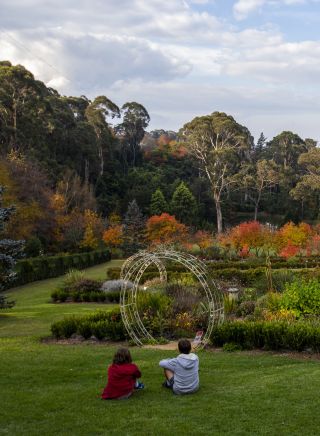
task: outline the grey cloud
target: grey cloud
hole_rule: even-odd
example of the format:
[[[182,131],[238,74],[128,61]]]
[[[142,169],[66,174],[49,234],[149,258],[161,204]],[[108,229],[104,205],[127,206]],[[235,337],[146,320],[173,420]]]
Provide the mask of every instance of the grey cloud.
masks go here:
[[[41,56],[45,61],[45,52],[50,53],[50,62],[63,72],[67,71],[67,77],[71,77],[71,81],[77,82],[77,90],[83,92],[91,92],[101,84],[107,87],[111,86],[114,82],[132,80],[138,78],[148,81],[165,81],[188,74],[192,68],[189,62],[167,54],[147,41],[140,38],[106,35],[71,34],[61,31],[52,29],[48,31],[40,30],[34,33],[28,32],[14,34],[14,40],[8,39],[7,41],[14,44],[14,41],[23,41],[23,45],[28,47],[32,53]],[[47,64],[43,64],[47,79],[51,79],[53,74],[57,73],[53,70],[50,75]],[[18,54],[19,48],[18,44],[16,51]],[[20,52],[24,48],[20,46]]]

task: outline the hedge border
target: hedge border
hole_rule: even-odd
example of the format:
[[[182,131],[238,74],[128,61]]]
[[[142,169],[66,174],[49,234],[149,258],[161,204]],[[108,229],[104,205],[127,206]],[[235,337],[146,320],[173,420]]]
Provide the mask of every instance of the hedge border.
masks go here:
[[[15,267],[15,271],[17,274],[15,281],[10,285],[13,287],[44,279],[53,278],[62,275],[71,269],[82,269],[112,260],[111,259],[111,254],[109,250],[97,250],[89,252],[55,256],[24,259],[18,261]]]
[[[234,321],[232,322],[226,322],[214,328],[211,335],[211,341],[214,346],[222,347],[226,344],[236,344],[244,349],[251,349],[255,348],[273,350],[281,350],[302,351],[311,350],[314,352],[320,352],[320,323],[314,323],[303,321],[292,322],[278,321]]]

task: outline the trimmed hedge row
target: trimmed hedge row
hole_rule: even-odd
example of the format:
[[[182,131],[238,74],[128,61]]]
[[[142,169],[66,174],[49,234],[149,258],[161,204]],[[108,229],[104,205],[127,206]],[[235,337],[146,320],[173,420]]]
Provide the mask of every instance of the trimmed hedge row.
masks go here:
[[[58,289],[51,292],[51,297],[54,302],[64,302],[68,301],[77,302],[92,302],[111,303],[115,304],[120,302],[120,291],[115,291],[105,292],[101,290],[97,290],[81,292],[79,291],[72,291],[71,293],[64,289]]]
[[[105,339],[114,341],[123,340],[126,338],[126,332],[121,317],[119,308],[109,311],[98,311],[86,316],[76,316],[66,317],[62,320],[54,323],[51,326],[52,335],[57,339],[62,339],[69,338],[73,335],[81,335],[84,339],[88,339],[93,336],[99,340]]]
[[[217,279],[232,280],[236,280],[245,285],[252,285],[255,281],[265,277],[265,267],[257,267],[255,268],[246,269],[230,268],[211,270],[211,277]],[[297,276],[307,278],[312,277],[315,275],[320,275],[320,268],[305,268],[303,269],[292,269],[294,270],[286,269],[277,269],[276,272],[286,272],[290,271]],[[193,275],[190,273],[186,272],[185,268],[182,269],[178,268],[173,270],[167,270],[169,280],[179,279],[179,274],[180,276],[182,271],[184,275]],[[150,269],[143,274],[141,283],[159,276],[159,272],[155,269]],[[113,280],[119,279],[120,275],[120,268],[117,267],[113,268],[109,268],[107,274],[108,279]]]
[[[233,322],[226,322],[214,328],[211,335],[211,341],[213,345],[221,347],[227,344],[236,344],[244,349],[262,348],[272,350],[280,350],[285,349],[295,351],[311,350],[314,352],[320,352],[320,323],[313,323],[304,321],[294,322],[274,321],[270,322],[262,321],[255,322],[245,321],[235,321]]]
[[[257,259],[253,260],[249,259],[248,260],[228,261],[207,261],[206,264],[210,270],[223,269],[231,268],[242,269],[248,269],[260,267],[265,267],[266,264],[265,259]],[[286,268],[290,269],[313,268],[320,267],[320,258],[315,258],[311,257],[309,258],[302,258],[298,260],[291,260],[287,261],[280,258],[270,259],[272,269],[279,269]]]
[[[71,269],[82,269],[111,260],[111,255],[109,250],[97,250],[90,252],[46,257],[42,257],[19,260],[16,265],[15,270],[17,274],[16,280],[14,282],[14,286],[22,285],[31,282],[59,276]]]

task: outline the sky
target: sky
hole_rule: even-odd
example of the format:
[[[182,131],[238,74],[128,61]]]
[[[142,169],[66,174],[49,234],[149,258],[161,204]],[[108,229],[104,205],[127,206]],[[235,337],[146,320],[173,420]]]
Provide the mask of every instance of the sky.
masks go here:
[[[246,125],[257,140],[261,131],[269,139],[285,130],[291,130],[303,138],[310,137],[320,141],[320,0],[16,0],[0,0],[0,59],[23,65],[48,86],[55,88],[63,95],[86,96],[91,99],[104,94],[119,106],[129,101],[137,101],[145,106],[151,117],[149,130],[159,128],[177,130],[194,117],[221,111],[231,115],[241,124]]]

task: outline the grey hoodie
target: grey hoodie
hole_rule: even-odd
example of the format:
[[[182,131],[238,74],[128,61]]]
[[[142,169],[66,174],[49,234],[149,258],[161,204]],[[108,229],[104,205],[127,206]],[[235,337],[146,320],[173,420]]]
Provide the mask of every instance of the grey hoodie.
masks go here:
[[[199,360],[197,355],[193,353],[188,354],[181,354],[176,358],[160,360],[159,366],[166,369],[171,370],[174,374],[174,380],[173,389],[174,393],[179,394],[183,394],[195,392],[199,387],[199,377],[198,373],[199,367]]]

